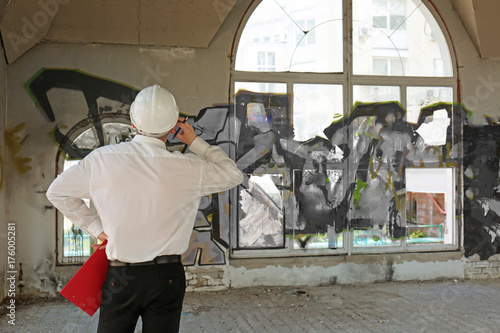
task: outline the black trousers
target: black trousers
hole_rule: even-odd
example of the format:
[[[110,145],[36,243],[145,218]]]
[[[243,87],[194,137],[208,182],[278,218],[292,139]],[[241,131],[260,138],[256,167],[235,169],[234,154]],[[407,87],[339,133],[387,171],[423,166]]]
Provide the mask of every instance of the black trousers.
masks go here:
[[[138,266],[110,266],[102,290],[102,299],[97,333],[133,333],[140,315],[143,323],[142,333],[170,332],[179,332],[179,327],[183,301],[185,293],[186,283],[184,268],[182,263],[169,263]]]

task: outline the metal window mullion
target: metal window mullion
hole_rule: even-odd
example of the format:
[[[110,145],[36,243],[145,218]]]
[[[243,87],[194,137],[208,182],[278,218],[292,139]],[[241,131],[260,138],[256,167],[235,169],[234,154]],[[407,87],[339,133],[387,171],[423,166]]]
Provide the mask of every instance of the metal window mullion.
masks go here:
[[[400,102],[403,107],[407,110],[407,85],[405,84],[401,84],[400,87]]]
[[[313,73],[291,72],[247,72],[237,71],[239,72],[234,72],[232,78],[233,82],[262,82],[285,83],[316,83],[339,84],[343,82],[345,76],[341,73]]]
[[[396,86],[400,85],[415,86],[435,86],[456,87],[456,79],[452,77],[426,77],[392,76],[383,76],[361,75],[355,75],[351,77],[351,79],[354,85],[387,85]]]
[[[406,211],[407,207],[406,203],[407,201],[406,194],[406,190],[405,193],[405,204],[402,208],[402,212],[400,212],[401,216],[402,225],[403,225],[405,232],[405,234],[401,242],[401,243],[400,247],[404,249],[408,248],[407,241],[407,230]],[[408,109],[407,100],[407,86],[406,84],[402,84],[398,87],[400,87],[400,102],[401,104],[404,108],[406,110]],[[404,178],[404,185],[406,189],[406,181]],[[412,214],[411,210],[410,209],[410,214]],[[411,220],[411,215],[410,218]]]
[[[353,46],[352,29],[353,25],[352,0],[343,0],[343,48],[344,62],[343,60],[344,84],[344,115],[348,116],[350,111],[353,99],[353,85],[352,81],[353,73]],[[351,255],[353,247],[353,235],[352,231],[344,232],[344,247],[346,248],[348,255]],[[352,149],[351,144],[349,126],[345,126],[345,132],[348,142],[348,146]],[[348,159],[346,159],[344,173],[348,174],[351,170]],[[343,186],[348,189],[347,181],[349,180],[349,174],[347,177],[343,177],[344,182]],[[351,221],[353,212],[348,209],[347,217],[349,221]],[[350,222],[348,223],[348,229],[350,229]]]
[[[289,97],[289,108],[290,118],[293,125],[295,123],[293,109],[294,98],[293,95],[293,83],[295,83],[291,80],[285,83],[287,84],[286,90]],[[293,252],[294,248],[294,242],[296,230],[294,226],[292,233],[292,238],[286,236],[286,222],[285,217],[283,217],[284,223],[284,228],[283,232],[285,233],[285,242],[284,246],[288,253]],[[291,176],[291,182],[293,187],[293,191],[295,191],[294,173],[294,169],[292,169]],[[291,209],[297,209],[295,207]]]

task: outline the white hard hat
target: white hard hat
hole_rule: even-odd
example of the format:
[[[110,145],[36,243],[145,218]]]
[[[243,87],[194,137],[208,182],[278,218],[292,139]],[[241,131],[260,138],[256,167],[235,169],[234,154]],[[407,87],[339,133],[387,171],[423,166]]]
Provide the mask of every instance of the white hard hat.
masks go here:
[[[178,120],[179,114],[179,110],[177,106],[173,95],[167,90],[157,85],[153,85],[142,90],[138,93],[134,101],[131,105],[130,112],[130,117],[138,132],[143,135],[153,137],[160,137],[168,133],[175,125]]]

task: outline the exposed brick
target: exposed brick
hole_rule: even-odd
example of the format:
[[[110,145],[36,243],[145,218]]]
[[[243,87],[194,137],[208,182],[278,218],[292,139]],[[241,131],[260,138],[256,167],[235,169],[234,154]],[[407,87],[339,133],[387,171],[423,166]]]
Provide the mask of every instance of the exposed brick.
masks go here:
[[[500,267],[500,261],[492,261],[491,263],[490,261],[490,266],[493,267]]]
[[[473,263],[473,267],[481,267],[483,268],[490,267],[490,265],[489,261],[478,261]]]
[[[188,285],[192,286],[197,284],[197,280],[196,279],[192,279],[188,281]]]
[[[483,274],[485,274],[489,276],[489,277],[496,278],[500,277],[500,272],[498,268],[488,267],[483,269]]]
[[[482,274],[482,268],[465,268],[464,273],[467,274],[475,275]]]
[[[468,275],[468,278],[471,279],[490,279],[491,277],[487,274],[471,274],[473,275]]]

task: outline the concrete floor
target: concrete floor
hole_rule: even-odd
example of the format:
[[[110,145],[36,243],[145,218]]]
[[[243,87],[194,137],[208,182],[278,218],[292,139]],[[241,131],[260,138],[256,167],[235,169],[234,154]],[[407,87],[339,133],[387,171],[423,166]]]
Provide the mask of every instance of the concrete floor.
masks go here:
[[[500,280],[453,280],[426,282],[410,282],[402,283],[392,282],[372,284],[288,287],[258,287],[210,292],[191,292],[186,294],[181,324],[181,332],[191,333],[206,332],[214,333],[223,332],[428,332],[500,332]],[[16,308],[16,326],[9,325],[3,308],[0,332],[96,332],[98,312],[92,318],[65,300],[33,301]],[[136,332],[141,332],[139,321]]]

